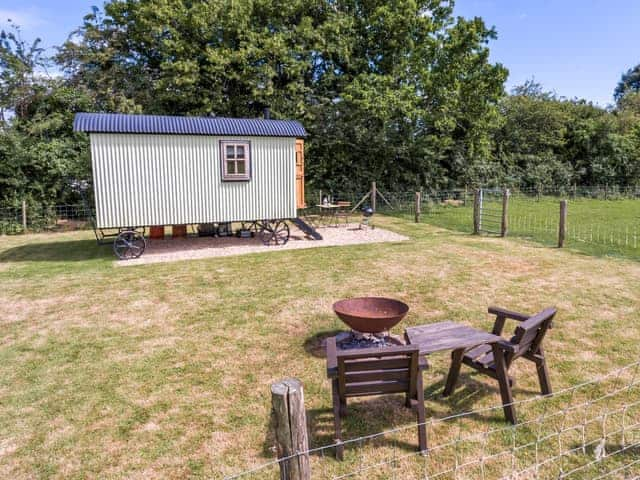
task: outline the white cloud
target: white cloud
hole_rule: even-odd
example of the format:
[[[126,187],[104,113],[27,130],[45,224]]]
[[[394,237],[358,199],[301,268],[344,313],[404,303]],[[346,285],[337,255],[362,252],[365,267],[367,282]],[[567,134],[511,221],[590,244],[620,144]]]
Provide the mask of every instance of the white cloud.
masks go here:
[[[4,9],[0,8],[0,27],[5,28],[9,26],[8,20],[22,28],[27,30],[35,28],[47,23],[43,16],[42,12],[35,8],[31,7],[30,8],[20,9]]]

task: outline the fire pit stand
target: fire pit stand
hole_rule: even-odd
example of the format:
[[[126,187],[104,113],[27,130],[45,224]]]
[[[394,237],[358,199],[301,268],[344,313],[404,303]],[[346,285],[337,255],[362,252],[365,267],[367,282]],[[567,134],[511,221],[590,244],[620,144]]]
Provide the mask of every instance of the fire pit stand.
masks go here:
[[[353,330],[346,332],[342,332],[336,335],[336,340],[337,348],[344,350],[366,348],[373,348],[377,347],[382,348],[389,346],[400,346],[406,344],[399,335],[394,335],[387,331],[376,333],[364,333]]]
[[[359,297],[342,300],[334,303],[333,309],[336,314],[345,324],[351,328],[351,332],[344,332],[336,336],[336,346],[340,349],[366,348],[405,345],[401,338],[390,334],[389,330],[403,319],[409,309],[407,305],[397,300],[379,297]]]

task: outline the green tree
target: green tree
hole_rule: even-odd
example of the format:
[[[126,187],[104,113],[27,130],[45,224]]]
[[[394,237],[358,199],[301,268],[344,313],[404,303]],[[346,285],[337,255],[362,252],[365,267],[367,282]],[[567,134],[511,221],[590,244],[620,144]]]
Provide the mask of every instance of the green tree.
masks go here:
[[[0,122],[5,123],[7,113],[21,117],[25,115],[30,105],[30,101],[43,86],[37,74],[38,70],[45,70],[49,60],[44,56],[44,50],[40,45],[41,41],[38,37],[30,45],[22,39],[19,26],[12,24],[9,31],[4,30],[0,31]]]
[[[628,92],[640,92],[640,63],[623,74],[614,91],[614,98],[618,103]]]
[[[29,44],[21,38],[17,26],[12,32],[0,32],[0,106],[3,114],[10,113],[0,125],[0,205],[14,205],[23,200],[35,203],[51,203],[63,201],[71,193],[64,187],[69,176],[87,176],[89,172],[88,150],[85,136],[71,132],[74,112],[92,109],[92,100],[88,93],[71,85],[64,79],[48,77],[43,69],[49,63],[39,45],[39,40]]]
[[[183,114],[215,114],[233,116],[256,116],[268,104],[275,115],[302,117],[308,103],[309,86],[320,73],[319,54],[340,47],[340,42],[331,42],[335,32],[328,32],[324,21],[333,10],[323,2],[307,2],[303,0],[280,0],[185,2],[178,0],[115,0],[105,4],[103,13],[96,8],[90,13],[72,41],[66,42],[60,50],[57,59],[72,78],[96,93],[99,108],[108,111],[144,111],[148,113]]]
[[[636,183],[639,179],[638,158],[635,140],[630,133],[638,122],[633,113],[635,106],[633,94],[629,93],[628,100],[623,100],[626,110],[619,107],[617,112],[611,112],[582,100],[569,100],[558,98],[551,92],[545,92],[541,85],[532,80],[513,89],[513,93],[502,101],[501,106],[504,122],[496,134],[496,155],[502,164],[505,180],[541,189],[545,186],[561,186],[576,183],[591,185],[604,183],[619,184]]]
[[[361,187],[373,178],[390,188],[412,185],[446,185],[455,183],[468,170],[459,158],[486,158],[491,152],[490,132],[499,119],[497,107],[507,73],[503,66],[489,64],[487,44],[496,34],[479,19],[453,19],[452,5],[433,0],[388,2],[380,0],[334,2],[326,0],[222,0],[203,2],[184,2],[180,0],[114,0],[104,5],[104,13],[94,8],[73,40],[64,44],[57,58],[73,82],[95,92],[97,108],[108,111],[144,111],[149,113],[257,116],[265,106],[271,107],[274,116],[301,119],[311,134],[308,144],[309,174],[316,185]]]
[[[71,132],[74,111],[140,112],[162,114],[255,117],[268,105],[274,117],[301,119],[310,134],[307,144],[307,170],[309,185],[336,192],[362,190],[374,179],[382,189],[443,188],[464,185],[520,185],[538,187],[576,183],[636,183],[640,181],[640,93],[635,92],[637,66],[622,77],[617,105],[611,112],[580,100],[560,99],[532,79],[504,95],[505,67],[489,62],[489,44],[497,34],[480,19],[454,18],[452,2],[433,0],[346,0],[338,3],[331,0],[110,0],[100,9],[94,7],[54,58],[66,76],[54,79],[42,74],[50,63],[37,42],[24,43],[17,28],[0,36],[0,164],[0,202],[10,203],[27,197],[39,202],[66,201],[65,178],[90,176],[86,135]]]

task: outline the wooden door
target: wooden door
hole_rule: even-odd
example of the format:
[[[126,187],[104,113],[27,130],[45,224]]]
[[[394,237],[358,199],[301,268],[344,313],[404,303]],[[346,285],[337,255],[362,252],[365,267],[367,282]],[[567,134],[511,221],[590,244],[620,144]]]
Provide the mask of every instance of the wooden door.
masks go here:
[[[304,140],[300,139],[296,139],[296,204],[297,208],[305,208],[304,189]]]

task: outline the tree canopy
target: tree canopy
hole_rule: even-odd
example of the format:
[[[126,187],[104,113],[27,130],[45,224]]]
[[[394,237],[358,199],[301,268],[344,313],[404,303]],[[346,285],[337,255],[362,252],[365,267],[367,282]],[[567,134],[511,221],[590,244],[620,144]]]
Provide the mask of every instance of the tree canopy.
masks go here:
[[[67,41],[56,58],[73,81],[96,93],[101,109],[173,114],[214,114],[229,116],[256,116],[268,105],[276,117],[301,119],[310,132],[308,173],[326,187],[345,186],[356,188],[375,178],[385,178],[389,186],[449,183],[462,173],[458,158],[476,158],[489,153],[490,130],[498,118],[497,104],[508,72],[503,66],[489,64],[487,44],[496,34],[479,19],[452,18],[452,5],[445,6],[438,0],[388,2],[383,0],[353,1],[260,0],[240,2],[120,1],[106,3],[104,12],[93,10],[79,31],[80,41]]]
[[[614,91],[614,99],[619,103],[627,93],[636,93],[640,92],[640,63],[623,74]]]
[[[0,203],[10,203],[24,197],[46,203],[65,199],[64,179],[71,176],[90,176],[86,136],[71,131],[73,113],[80,110],[161,114],[257,117],[267,105],[274,117],[299,119],[307,129],[307,181],[314,187],[336,190],[359,190],[375,179],[383,189],[443,188],[484,184],[537,185],[543,183],[639,182],[639,103],[634,94],[637,66],[622,77],[617,107],[611,112],[582,101],[561,99],[531,80],[507,95],[503,88],[509,71],[502,65],[489,61],[489,46],[498,34],[480,18],[455,18],[452,3],[435,0],[341,0],[110,0],[101,9],[93,8],[53,58],[46,58],[38,40],[29,44],[21,39],[17,28],[0,36]],[[63,72],[62,76],[48,77],[46,68]]]

